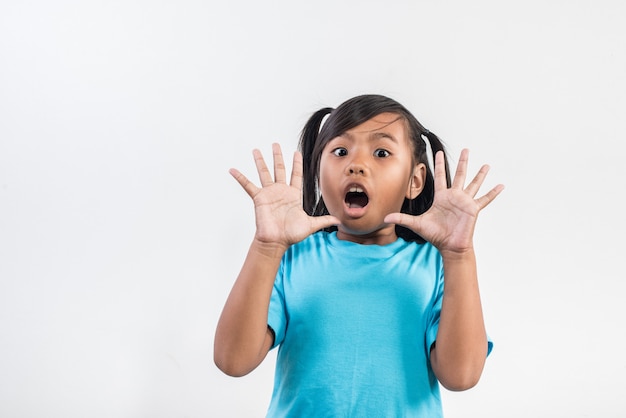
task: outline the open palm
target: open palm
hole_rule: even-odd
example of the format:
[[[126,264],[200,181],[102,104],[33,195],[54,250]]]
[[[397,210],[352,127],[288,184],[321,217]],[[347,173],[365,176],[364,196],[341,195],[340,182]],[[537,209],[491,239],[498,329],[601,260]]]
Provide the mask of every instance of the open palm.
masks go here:
[[[469,184],[465,187],[469,151],[465,148],[461,153],[457,169],[451,187],[447,188],[443,153],[439,151],[435,157],[435,170],[434,174],[435,192],[433,204],[426,212],[418,216],[401,213],[388,214],[385,218],[385,222],[402,225],[412,230],[434,245],[442,252],[463,252],[472,248],[473,234],[478,214],[486,206],[503,190],[504,185],[497,185],[486,194],[479,198],[475,197],[487,174],[489,167],[484,165]]]
[[[281,150],[279,144],[273,144],[274,174],[274,179],[259,150],[254,150],[253,153],[261,185],[259,188],[239,171],[231,168],[230,172],[253,200],[255,208],[256,230],[255,238],[261,242],[287,247],[302,240],[311,234],[326,227],[340,223],[337,218],[330,216],[311,217],[302,208],[302,155],[297,151],[294,156],[290,184],[286,184],[286,170]]]

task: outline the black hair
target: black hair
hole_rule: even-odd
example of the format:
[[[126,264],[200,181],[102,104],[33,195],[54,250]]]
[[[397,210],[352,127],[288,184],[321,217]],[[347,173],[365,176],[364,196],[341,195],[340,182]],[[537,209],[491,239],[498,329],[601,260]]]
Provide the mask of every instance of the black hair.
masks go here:
[[[405,121],[413,154],[413,164],[424,163],[427,169],[424,187],[420,194],[414,199],[405,198],[400,212],[415,215],[419,215],[427,211],[432,204],[434,197],[434,176],[429,164],[426,144],[424,138],[429,142],[433,157],[439,151],[443,151],[447,185],[449,188],[451,183],[448,162],[443,143],[437,136],[428,130],[402,105],[393,99],[380,95],[360,95],[346,101],[335,109],[328,107],[320,109],[312,115],[303,128],[300,139],[299,147],[303,157],[303,207],[306,213],[312,216],[320,216],[329,214],[318,187],[320,161],[322,152],[328,142],[336,137],[378,115],[387,112],[397,114]],[[425,242],[423,238],[409,229],[396,225],[396,234],[408,241]],[[330,227],[327,231],[336,230],[336,227]]]

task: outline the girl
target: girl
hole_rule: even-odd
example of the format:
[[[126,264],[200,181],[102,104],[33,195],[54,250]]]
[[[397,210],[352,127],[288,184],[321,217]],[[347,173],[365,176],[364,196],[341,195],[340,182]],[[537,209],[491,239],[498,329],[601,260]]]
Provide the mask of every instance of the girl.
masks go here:
[[[452,182],[441,141],[419,123],[411,113],[393,99],[377,95],[365,95],[350,99],[334,110],[328,107],[315,113],[303,128],[299,153],[295,153],[289,185],[279,145],[273,144],[274,178],[257,149],[253,153],[261,184],[259,188],[234,168],[229,171],[254,201],[257,230],[244,263],[225,305],[216,330],[214,361],[223,372],[233,376],[243,376],[259,365],[270,349],[279,346],[275,375],[275,385],[267,417],[436,417],[442,415],[438,383],[451,390],[465,390],[477,384],[490,348],[483,321],[472,238],[478,213],[503,190],[500,184],[479,199],[475,197],[489,169],[484,165],[465,188],[468,151],[463,150]],[[434,157],[434,176],[429,167],[425,139],[429,141]]]

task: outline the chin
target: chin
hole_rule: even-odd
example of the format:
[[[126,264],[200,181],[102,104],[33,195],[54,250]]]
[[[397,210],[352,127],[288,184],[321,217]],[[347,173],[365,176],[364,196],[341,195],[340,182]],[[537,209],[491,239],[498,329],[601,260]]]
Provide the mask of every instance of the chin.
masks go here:
[[[342,223],[341,227],[338,228],[338,232],[342,233],[361,237],[380,236],[384,236],[395,235],[395,226],[385,224],[373,226],[360,225],[356,225],[349,223]]]

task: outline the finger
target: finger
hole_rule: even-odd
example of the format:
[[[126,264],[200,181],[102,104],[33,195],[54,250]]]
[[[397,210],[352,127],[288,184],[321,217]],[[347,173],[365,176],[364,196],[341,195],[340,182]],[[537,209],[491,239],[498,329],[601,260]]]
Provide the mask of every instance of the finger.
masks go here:
[[[485,195],[477,199],[476,200],[476,201],[478,205],[481,210],[493,201],[504,189],[504,185],[500,184],[491,189],[486,195]]]
[[[483,165],[479,171],[476,175],[468,185],[465,190],[470,196],[474,197],[477,193],[481,186],[489,171],[490,167],[487,165]]]
[[[290,182],[290,185],[298,189],[302,189],[303,177],[303,164],[302,155],[299,151],[294,153],[292,171]]]
[[[452,184],[453,188],[463,189],[467,173],[468,158],[469,154],[469,149],[462,149],[460,157],[457,166]]]
[[[255,163],[261,184],[264,187],[272,184],[273,180],[270,172],[265,162],[261,153],[258,149],[254,149],[253,152]]]
[[[438,151],[435,156],[434,179],[435,190],[443,189],[447,189],[447,181],[445,167],[445,162],[444,155],[443,151]]]
[[[236,169],[232,168],[228,171],[235,179],[244,189],[250,197],[254,197],[259,190],[259,188],[252,183],[248,178]]]
[[[274,163],[274,181],[277,183],[286,183],[286,175],[285,171],[286,171],[282,153],[281,149],[279,144],[275,143],[272,146],[273,155]]]

